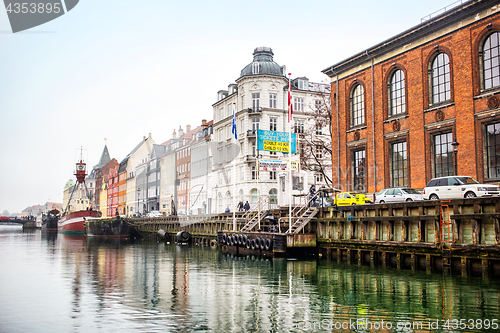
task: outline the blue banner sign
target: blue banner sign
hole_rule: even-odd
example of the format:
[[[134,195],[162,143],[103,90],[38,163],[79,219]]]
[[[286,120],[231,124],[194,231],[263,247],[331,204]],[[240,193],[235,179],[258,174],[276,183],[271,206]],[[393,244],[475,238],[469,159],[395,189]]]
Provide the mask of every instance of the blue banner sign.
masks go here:
[[[281,132],[265,130],[260,130],[260,128],[257,132],[257,140],[258,138],[257,147],[258,150],[271,151],[289,153],[289,132]],[[291,150],[293,154],[296,154],[296,134],[292,132],[292,139]]]

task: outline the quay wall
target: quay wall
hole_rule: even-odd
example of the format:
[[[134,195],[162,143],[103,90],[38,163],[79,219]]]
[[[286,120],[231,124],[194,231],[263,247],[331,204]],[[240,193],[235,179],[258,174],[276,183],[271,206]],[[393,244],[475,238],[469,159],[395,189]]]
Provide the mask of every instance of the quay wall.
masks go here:
[[[445,201],[427,201],[387,204],[373,204],[358,206],[345,206],[321,208],[317,216],[304,227],[300,234],[316,234],[316,248],[319,255],[326,259],[373,265],[391,266],[401,268],[454,271],[465,275],[471,272],[500,276],[500,198],[476,198]],[[232,213],[216,215],[196,215],[188,216],[133,219],[140,232],[152,233],[162,229],[171,235],[183,230],[187,231],[195,238],[207,243],[217,237],[217,231],[226,231],[239,232],[246,222],[238,212],[234,221]],[[280,229],[284,233],[288,228],[287,216],[288,208],[269,210],[272,215],[281,220]],[[261,232],[276,231],[264,218],[261,225]]]
[[[429,201],[391,204],[339,207],[322,211],[311,231],[316,232],[320,255],[332,260],[362,263],[366,264],[409,268],[413,269],[440,270],[460,272],[464,275],[471,271],[476,273],[500,275],[500,198],[477,198],[446,201]]]

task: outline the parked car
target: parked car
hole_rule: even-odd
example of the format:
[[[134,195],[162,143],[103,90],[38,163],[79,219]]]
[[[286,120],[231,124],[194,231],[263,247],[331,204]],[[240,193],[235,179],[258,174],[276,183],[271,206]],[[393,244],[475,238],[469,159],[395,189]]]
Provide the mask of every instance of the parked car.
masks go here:
[[[375,202],[378,203],[405,202],[423,200],[423,195],[418,191],[414,189],[407,187],[399,187],[397,188],[390,188],[384,189],[380,191],[376,194],[376,198]]]
[[[449,176],[445,177],[435,178],[430,180],[424,189],[423,194],[423,198],[426,200],[437,200],[458,199],[480,197],[485,197],[498,196],[500,193],[500,186],[489,184],[481,184],[471,177],[465,176]]]
[[[365,194],[361,194],[353,192],[340,192],[342,193],[338,193],[335,197],[335,201],[334,203],[339,206],[350,205],[363,205],[367,203],[371,203],[371,199],[367,198]]]
[[[164,215],[159,211],[152,211],[148,213],[147,216],[148,217],[161,217]]]

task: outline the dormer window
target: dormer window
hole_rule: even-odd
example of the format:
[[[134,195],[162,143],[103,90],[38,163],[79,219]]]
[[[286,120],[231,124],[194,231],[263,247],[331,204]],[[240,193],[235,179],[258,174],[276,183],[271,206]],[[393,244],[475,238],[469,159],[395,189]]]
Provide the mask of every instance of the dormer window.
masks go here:
[[[259,63],[257,62],[253,62],[252,65],[252,74],[259,74]]]
[[[307,90],[308,85],[307,80],[305,80],[299,79],[298,82],[298,89],[303,90]]]

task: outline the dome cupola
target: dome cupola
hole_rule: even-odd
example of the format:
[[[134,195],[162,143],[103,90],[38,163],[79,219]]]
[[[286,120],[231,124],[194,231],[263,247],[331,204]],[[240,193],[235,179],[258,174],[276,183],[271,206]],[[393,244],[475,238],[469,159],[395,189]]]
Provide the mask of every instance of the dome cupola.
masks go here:
[[[251,75],[257,75],[262,74],[283,76],[283,67],[278,65],[273,59],[274,53],[270,47],[256,47],[253,53],[253,62],[244,67],[241,71],[240,77]]]

